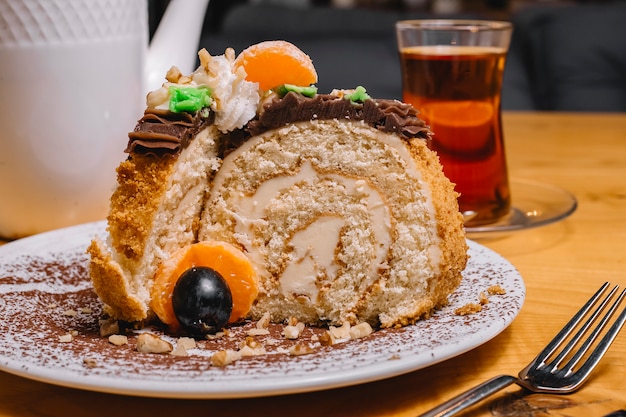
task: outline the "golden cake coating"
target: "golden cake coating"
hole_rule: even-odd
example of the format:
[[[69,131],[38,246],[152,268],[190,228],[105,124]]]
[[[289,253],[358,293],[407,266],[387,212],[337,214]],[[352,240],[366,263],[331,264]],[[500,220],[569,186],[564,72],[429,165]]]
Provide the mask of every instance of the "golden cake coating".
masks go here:
[[[106,241],[94,239],[88,249],[92,282],[110,317],[132,322],[152,318],[151,302],[156,271],[182,248],[204,241],[223,241],[245,254],[254,269],[259,292],[248,314],[253,320],[268,316],[277,323],[293,318],[309,324],[336,325],[366,323],[381,327],[403,327],[428,316],[443,304],[459,284],[467,261],[467,245],[453,185],[444,175],[437,155],[426,146],[430,133],[413,107],[395,100],[374,100],[361,88],[319,94],[310,86],[259,87],[258,74],[246,79],[245,65],[229,49],[224,56],[213,57],[201,50],[201,65],[192,76],[170,76],[162,88],[149,94],[147,111],[129,136],[128,159],[118,166],[118,185],[111,198]],[[174,96],[184,98],[173,104]]]

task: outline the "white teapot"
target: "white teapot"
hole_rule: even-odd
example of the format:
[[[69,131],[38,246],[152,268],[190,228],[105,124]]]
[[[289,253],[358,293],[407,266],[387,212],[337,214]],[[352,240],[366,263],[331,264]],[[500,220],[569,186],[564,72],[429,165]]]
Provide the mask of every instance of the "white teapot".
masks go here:
[[[149,47],[147,0],[8,0],[0,2],[0,155],[0,237],[10,239],[80,223],[104,219],[108,210],[108,202],[115,185],[115,168],[127,156],[123,153],[129,133],[142,114],[147,92],[160,86],[168,69],[175,64],[185,73],[193,71],[197,56],[198,44],[208,0],[171,0]]]

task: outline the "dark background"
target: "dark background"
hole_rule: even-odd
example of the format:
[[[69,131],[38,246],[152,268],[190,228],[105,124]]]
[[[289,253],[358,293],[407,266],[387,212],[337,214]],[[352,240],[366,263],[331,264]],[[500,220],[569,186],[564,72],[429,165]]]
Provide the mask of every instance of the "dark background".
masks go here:
[[[557,1],[457,0],[456,11],[439,12],[431,0],[377,0],[353,1],[353,7],[337,7],[328,0],[281,1],[210,0],[198,48],[205,48],[213,55],[222,54],[228,46],[239,52],[249,45],[265,40],[282,39],[294,43],[311,57],[318,73],[319,92],[329,92],[334,88],[352,88],[362,84],[372,96],[383,98],[401,98],[400,69],[394,29],[396,20],[419,18],[469,18],[511,20],[515,27],[505,71],[502,105],[506,110],[538,110],[626,112],[626,1],[583,1],[563,2]],[[168,0],[150,0],[150,26],[153,31],[167,5]]]

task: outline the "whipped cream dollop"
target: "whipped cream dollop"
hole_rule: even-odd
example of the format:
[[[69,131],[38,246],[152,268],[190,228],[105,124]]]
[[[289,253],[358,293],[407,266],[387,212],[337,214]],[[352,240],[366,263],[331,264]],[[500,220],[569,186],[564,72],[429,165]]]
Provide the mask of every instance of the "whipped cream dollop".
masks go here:
[[[211,56],[205,48],[199,51],[200,66],[190,75],[183,75],[177,67],[172,67],[166,75],[166,82],[158,89],[151,92],[147,95],[147,107],[150,109],[169,110],[172,90],[191,87],[208,89],[212,100],[209,107],[215,114],[214,125],[223,133],[242,128],[248,121],[255,117],[260,99],[259,84],[247,81],[245,70],[241,67],[234,69],[235,52],[232,48],[228,48],[223,55]]]

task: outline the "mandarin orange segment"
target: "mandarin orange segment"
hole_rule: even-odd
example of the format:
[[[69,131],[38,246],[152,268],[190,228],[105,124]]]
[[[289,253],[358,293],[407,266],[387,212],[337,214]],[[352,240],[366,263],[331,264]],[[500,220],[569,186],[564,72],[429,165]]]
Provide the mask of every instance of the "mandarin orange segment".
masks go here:
[[[467,154],[479,151],[487,146],[492,137],[491,133],[494,110],[491,103],[465,100],[466,101],[433,101],[422,105],[418,108],[434,134],[433,140],[437,145],[437,149],[445,148],[449,152],[453,152],[461,154]]]
[[[317,82],[317,74],[310,57],[294,45],[288,42],[279,40],[277,41],[266,41],[250,46],[239,54],[234,63],[235,69],[242,66],[247,75],[246,80],[259,83],[260,89],[266,91],[284,84],[293,84],[299,86],[308,86]]]
[[[434,101],[421,105],[419,108],[423,116],[429,120],[434,120],[439,124],[457,127],[471,127],[486,124],[490,122],[492,118],[494,110],[492,104],[488,102],[484,102],[465,100],[459,101]]]
[[[172,305],[172,294],[179,277],[188,269],[195,266],[212,268],[220,274],[228,284],[233,300],[233,308],[228,323],[235,323],[245,318],[258,294],[258,287],[256,271],[244,253],[232,245],[225,242],[215,241],[203,241],[179,249],[160,265],[156,273],[154,282],[151,292],[151,302],[150,307],[163,323],[176,330],[180,327]]]

